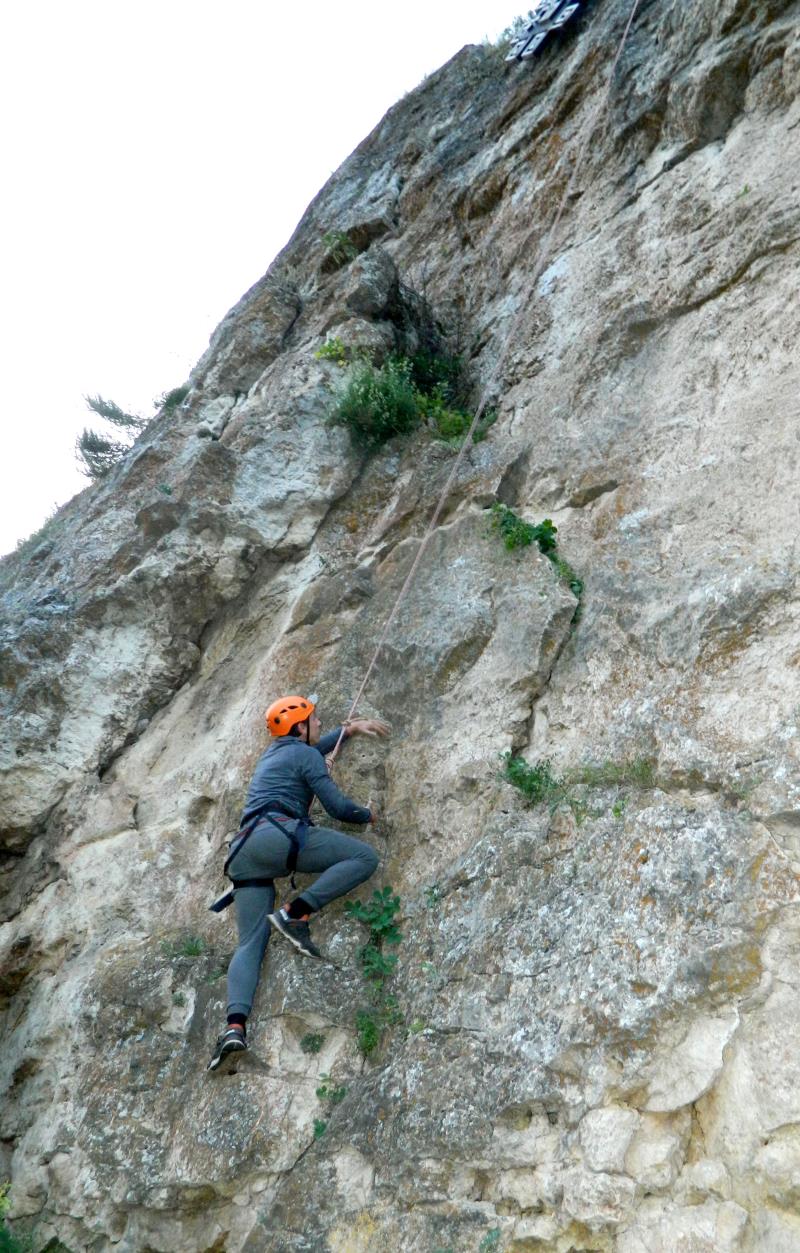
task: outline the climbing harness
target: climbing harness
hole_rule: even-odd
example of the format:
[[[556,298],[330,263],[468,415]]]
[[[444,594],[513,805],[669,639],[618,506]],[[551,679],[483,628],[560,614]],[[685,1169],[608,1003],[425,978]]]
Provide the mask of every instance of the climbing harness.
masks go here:
[[[294,833],[287,830],[278,819],[277,815],[266,808],[257,811],[233,837],[229,843],[230,850],[223,867],[223,874],[231,879],[232,887],[213,901],[209,908],[212,912],[221,913],[233,903],[235,890],[242,887],[256,886],[263,887],[274,887],[274,879],[265,877],[237,879],[228,873],[230,865],[261,821],[266,820],[279,829],[290,843],[286,866],[292,888],[296,890],[296,874],[298,857],[306,842],[310,820],[307,816],[302,819],[294,819],[284,813],[279,816],[297,823]]]
[[[481,394],[475,414],[459,450],[409,571],[387,619],[361,685],[329,759],[331,765],[339,752],[347,723],[352,719],[374,669],[402,602],[415,576],[429,542],[435,530],[466,452],[480,423],[493,387],[507,358],[514,335],[525,314],[526,305],[521,303],[508,331],[505,341]],[[600,115],[607,110],[615,73],[641,0],[634,0],[618,49],[612,64],[605,92],[588,126],[574,162],[572,170],[557,211],[544,239],[529,285],[530,290],[534,290],[544,270],[556,232],[575,185],[577,175],[582,165]],[[535,225],[526,235],[518,254],[523,254],[538,229]]]

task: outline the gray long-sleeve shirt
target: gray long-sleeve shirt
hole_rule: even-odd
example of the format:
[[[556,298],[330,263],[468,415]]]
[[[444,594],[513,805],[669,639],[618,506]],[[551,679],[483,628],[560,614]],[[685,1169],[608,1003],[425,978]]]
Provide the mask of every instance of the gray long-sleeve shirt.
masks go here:
[[[292,736],[277,737],[269,746],[258,761],[248,791],[242,818],[242,826],[259,810],[267,809],[296,818],[305,817],[315,795],[331,816],[348,823],[363,824],[370,820],[370,809],[358,805],[339,790],[330,777],[324,758],[336,745],[342,728],[338,727],[322,737],[317,745],[312,747]]]

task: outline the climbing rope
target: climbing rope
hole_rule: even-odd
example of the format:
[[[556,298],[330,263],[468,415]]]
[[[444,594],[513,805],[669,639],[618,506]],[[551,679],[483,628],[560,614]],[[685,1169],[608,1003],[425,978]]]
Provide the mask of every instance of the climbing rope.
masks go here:
[[[513,336],[521,322],[527,306],[522,302],[520,308],[513,319],[489,378],[482,390],[476,411],[457,455],[411,566],[385,623],[372,657],[329,760],[332,765],[338,753],[345,733],[346,725],[353,717],[373,672],[400,607],[413,581],[429,542],[436,528],[461,464],[485,410],[488,399],[508,355]],[[533,291],[544,270],[554,238],[601,115],[606,113],[616,71],[641,0],[633,0],[629,16],[610,71],[606,89],[586,128],[584,138],[578,150],[571,173],[556,213],[542,243],[529,286]],[[523,255],[536,233],[536,227],[532,227],[525,236],[517,256]]]

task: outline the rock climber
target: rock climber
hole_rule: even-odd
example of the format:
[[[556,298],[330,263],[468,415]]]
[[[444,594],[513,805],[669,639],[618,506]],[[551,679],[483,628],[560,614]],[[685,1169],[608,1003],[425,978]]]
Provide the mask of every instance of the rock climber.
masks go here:
[[[231,844],[224,871],[232,879],[239,941],[227,974],[227,1029],[219,1036],[208,1070],[215,1070],[227,1055],[247,1049],[246,1027],[272,927],[304,956],[323,957],[310,937],[309,916],[371,877],[379,862],[371,845],[334,829],[315,825],[307,815],[315,796],[337,820],[355,824],[376,823],[375,807],[360,806],[343,794],[330,777],[326,755],[332,753],[342,734],[341,726],[322,736],[315,697],[288,696],[274,701],[264,715],[272,740],[257,763],[248,791],[239,831]],[[291,873],[295,871],[320,874],[311,886],[276,910],[273,879]],[[343,741],[357,735],[376,737],[389,735],[390,725],[379,718],[350,720],[344,724]]]

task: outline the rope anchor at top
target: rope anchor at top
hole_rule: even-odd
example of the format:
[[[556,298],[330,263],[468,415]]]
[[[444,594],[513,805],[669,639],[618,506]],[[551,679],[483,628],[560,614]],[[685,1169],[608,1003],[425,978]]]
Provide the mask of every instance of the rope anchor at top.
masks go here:
[[[564,27],[571,18],[576,15],[580,8],[581,0],[540,0],[530,14],[530,19],[523,31],[515,40],[505,60],[510,61],[531,59],[547,39],[550,34]]]

